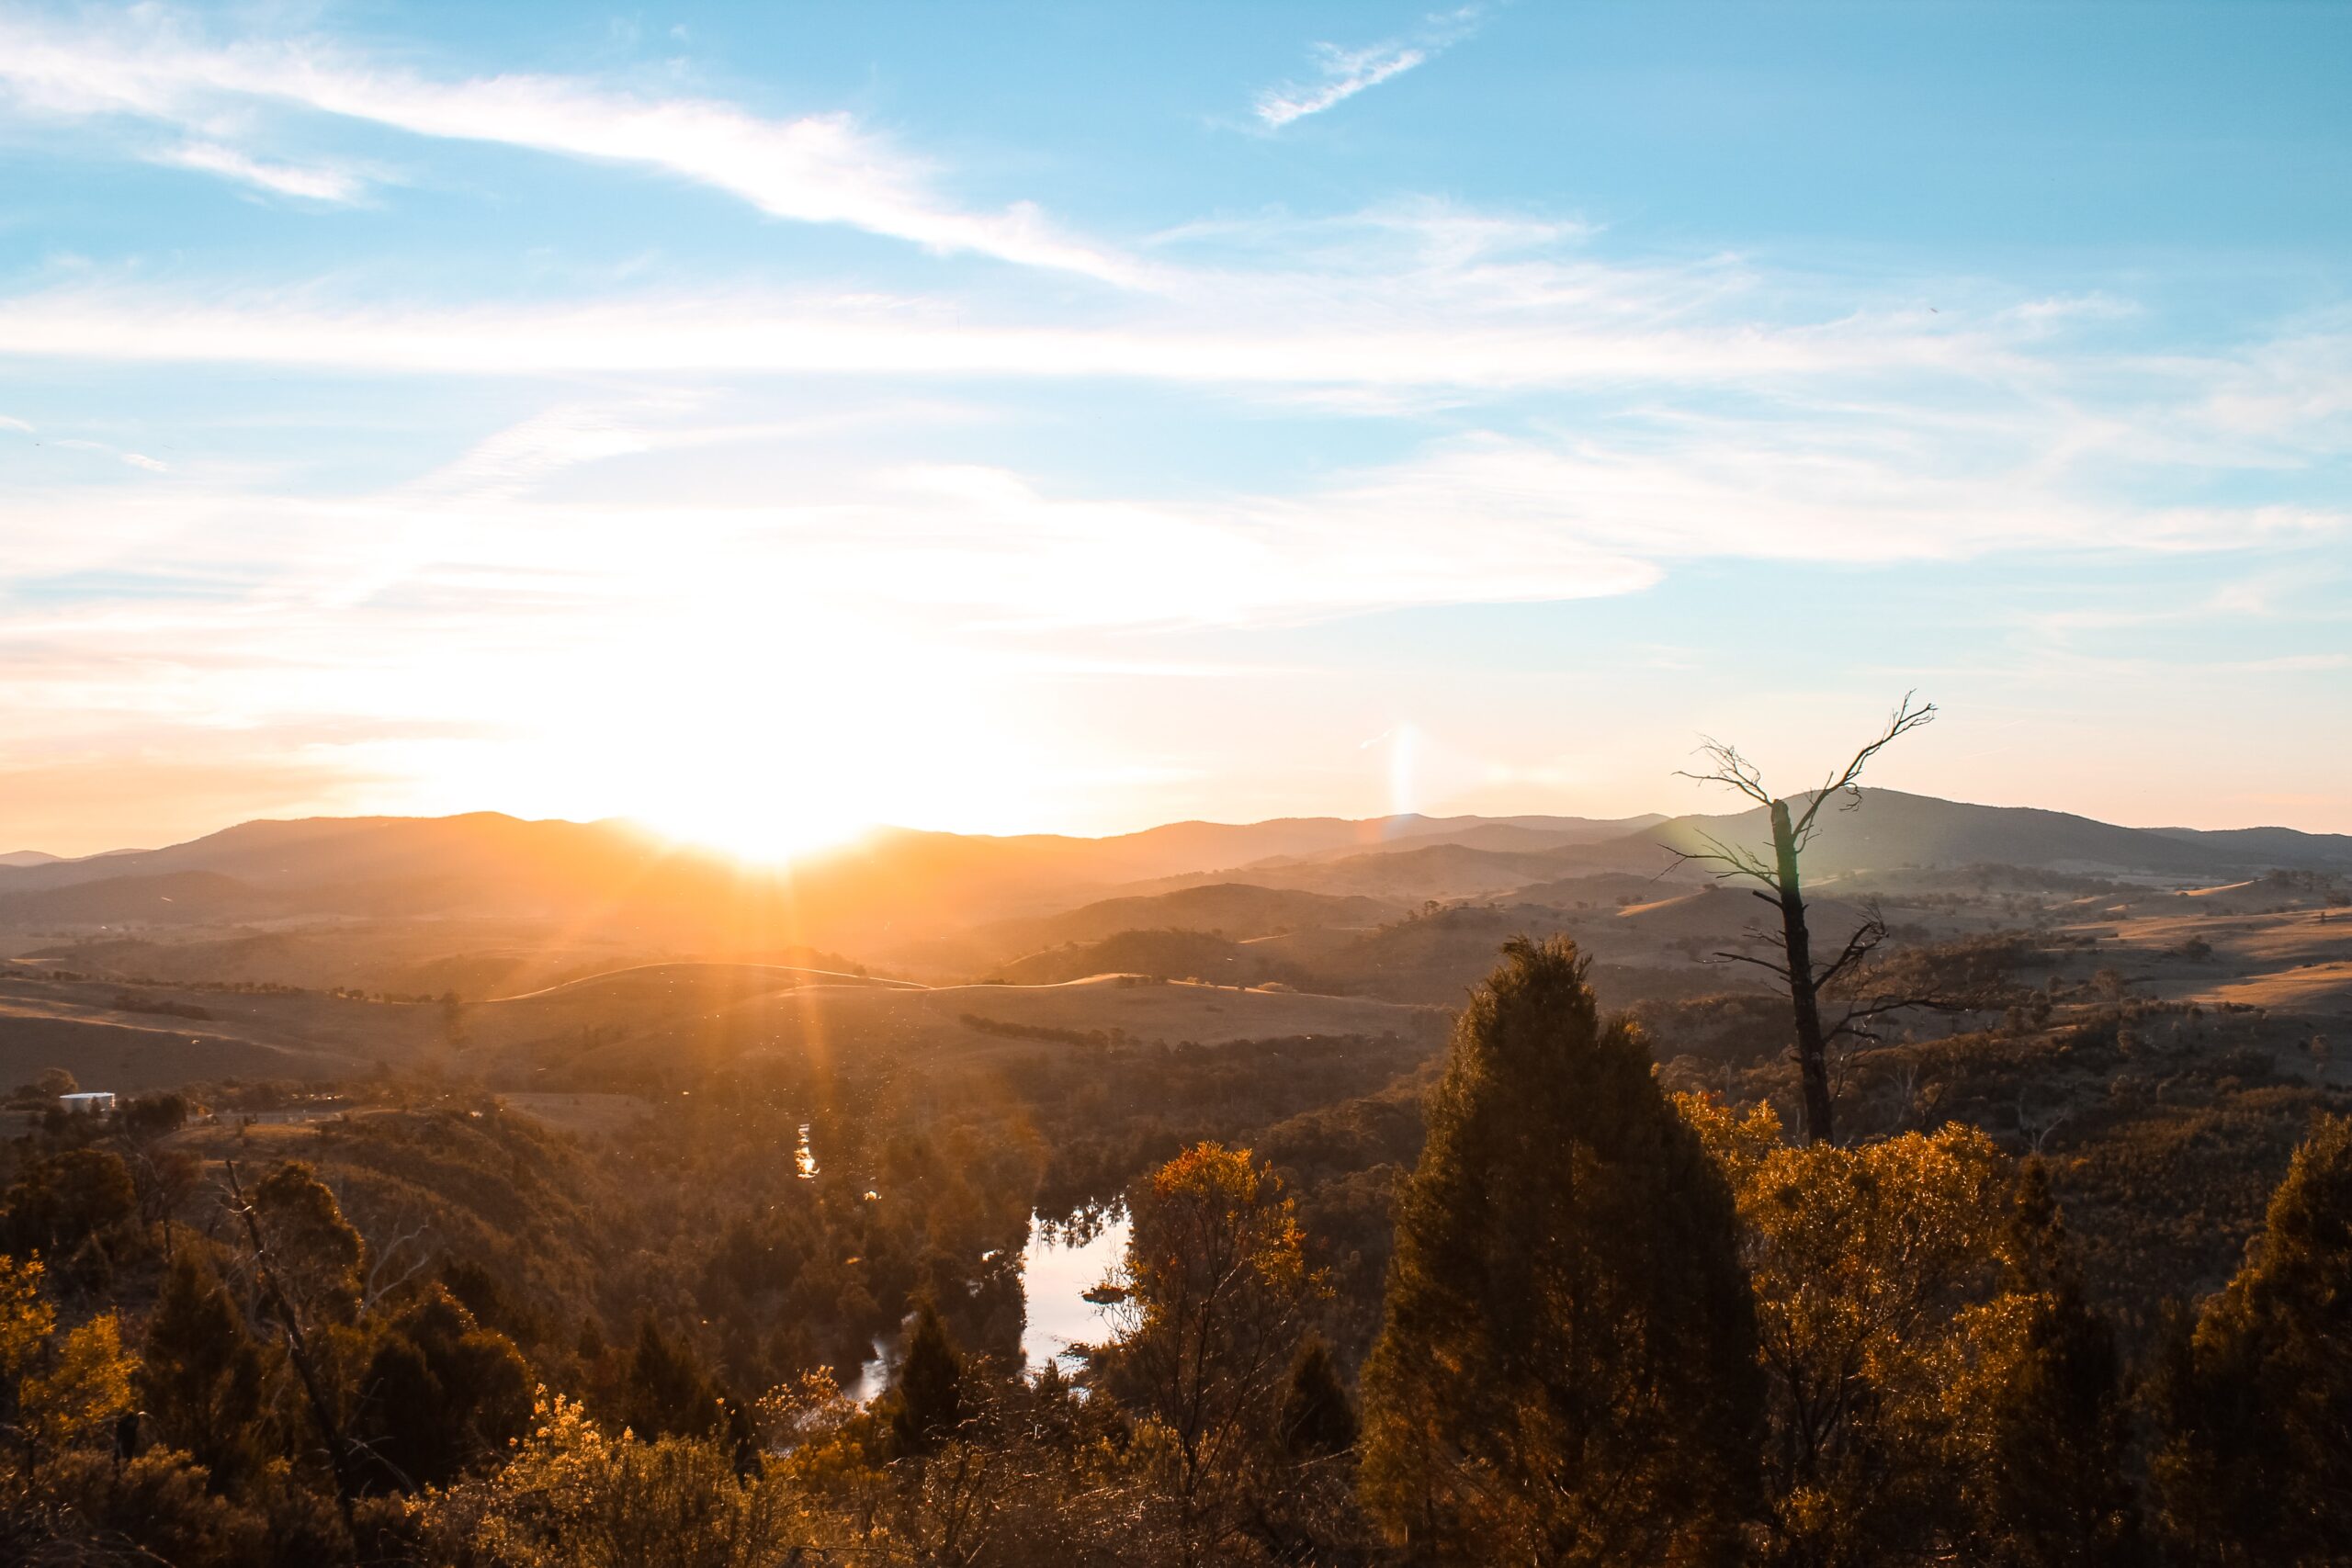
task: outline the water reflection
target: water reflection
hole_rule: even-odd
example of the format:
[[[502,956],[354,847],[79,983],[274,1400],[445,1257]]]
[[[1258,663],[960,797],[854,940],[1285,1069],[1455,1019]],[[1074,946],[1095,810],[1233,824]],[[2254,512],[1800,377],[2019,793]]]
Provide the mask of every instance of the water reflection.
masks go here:
[[[1131,1221],[1123,1205],[1085,1209],[1059,1221],[1033,1212],[1021,1263],[1025,1320],[1020,1347],[1029,1371],[1041,1371],[1049,1359],[1058,1359],[1067,1372],[1083,1360],[1071,1348],[1108,1337],[1106,1309],[1084,1300],[1085,1293],[1111,1274],[1124,1256]],[[897,1333],[875,1339],[871,1354],[842,1384],[844,1393],[865,1405],[887,1392],[902,1348],[906,1324]]]
[[[1059,1222],[1033,1212],[1023,1263],[1025,1320],[1022,1341],[1023,1357],[1032,1371],[1041,1370],[1049,1359],[1061,1358],[1066,1371],[1077,1359],[1069,1354],[1072,1345],[1097,1342],[1108,1336],[1105,1309],[1083,1300],[1084,1292],[1100,1283],[1124,1256],[1130,1221],[1124,1205],[1084,1209]]]
[[[888,1390],[893,1361],[893,1347],[878,1337],[872,1344],[872,1356],[861,1363],[856,1375],[842,1391],[852,1401],[862,1406],[869,1404]]]

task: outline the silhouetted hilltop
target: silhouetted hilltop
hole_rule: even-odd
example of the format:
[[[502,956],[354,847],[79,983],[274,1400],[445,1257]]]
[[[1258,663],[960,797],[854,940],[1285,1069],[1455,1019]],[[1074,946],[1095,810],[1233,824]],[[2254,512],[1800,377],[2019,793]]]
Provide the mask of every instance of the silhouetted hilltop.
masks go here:
[[[2339,871],[2352,869],[2352,836],[2335,834],[2312,834],[2278,827],[2258,827],[2240,829],[2204,830],[2175,828],[2155,829],[2152,832],[2225,852],[2248,868],[2258,865],[2264,869]]]
[[[1834,802],[1824,809],[1805,863],[1812,878],[1919,868],[2006,865],[2061,874],[2141,877],[2217,877],[2280,869],[2352,871],[2352,839],[2273,828],[2222,831],[2128,828],[2067,813],[2028,807],[1986,807],[1883,789],[1868,789],[1855,807]],[[1744,813],[1677,817],[1624,837],[1549,852],[1556,877],[1615,874],[1655,874],[1679,852],[1703,851],[1707,840],[1760,852],[1770,844],[1767,815],[1760,807]]]

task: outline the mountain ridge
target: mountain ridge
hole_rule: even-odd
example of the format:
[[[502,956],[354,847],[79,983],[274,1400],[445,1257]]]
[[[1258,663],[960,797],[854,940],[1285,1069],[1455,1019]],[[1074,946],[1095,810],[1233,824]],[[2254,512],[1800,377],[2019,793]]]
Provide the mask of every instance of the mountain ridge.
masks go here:
[[[1666,874],[1711,838],[1756,846],[1766,837],[1761,811],[1601,819],[1564,817],[1291,818],[1250,824],[1184,822],[1099,838],[1048,834],[994,836],[888,828],[777,868],[752,866],[620,820],[524,819],[489,811],[438,818],[366,817],[259,819],[157,850],[0,867],[0,925],[190,923],[316,917],[407,919],[482,917],[559,922],[681,947],[781,946],[808,942],[886,951],[916,934],[1048,919],[1100,900],[1161,897],[1190,887],[1236,884],[1406,908],[1432,899],[1486,898],[1577,876]],[[1827,808],[1806,864],[1814,880],[1903,868],[2005,864],[2065,874],[2182,880],[2287,870],[2352,874],[2352,838],[2271,828],[2213,830],[2135,829],[2043,808],[1982,806],[1873,788],[1855,809]]]

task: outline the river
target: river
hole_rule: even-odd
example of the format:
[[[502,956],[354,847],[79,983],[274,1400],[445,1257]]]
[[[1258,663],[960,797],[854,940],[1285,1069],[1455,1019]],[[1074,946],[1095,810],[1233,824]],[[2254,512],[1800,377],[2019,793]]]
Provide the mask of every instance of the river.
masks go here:
[[[1102,1282],[1124,1255],[1130,1223],[1124,1206],[1083,1213],[1064,1224],[1033,1213],[1023,1261],[1025,1320],[1021,1348],[1031,1370],[1041,1370],[1051,1358],[1062,1358],[1065,1371],[1076,1363],[1068,1354],[1071,1345],[1098,1341],[1109,1333],[1104,1309],[1084,1300],[1084,1292]]]
[[[1022,1261],[1024,1320],[1021,1347],[1025,1363],[1033,1372],[1043,1369],[1049,1359],[1059,1359],[1065,1371],[1074,1369],[1080,1359],[1070,1354],[1072,1345],[1097,1342],[1110,1333],[1105,1309],[1085,1300],[1083,1295],[1109,1275],[1124,1255],[1131,1222],[1123,1203],[1080,1211],[1065,1220],[1055,1220],[1033,1211]],[[844,1392],[862,1405],[886,1390],[899,1346],[898,1334],[875,1341],[872,1354],[847,1382]],[[819,1168],[807,1124],[800,1124],[793,1161],[799,1179],[815,1179]]]

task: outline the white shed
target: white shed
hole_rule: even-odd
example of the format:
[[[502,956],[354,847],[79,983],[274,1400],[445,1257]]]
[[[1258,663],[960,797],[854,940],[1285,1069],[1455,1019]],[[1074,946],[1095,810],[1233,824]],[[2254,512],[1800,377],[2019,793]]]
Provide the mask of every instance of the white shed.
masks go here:
[[[116,1094],[110,1091],[84,1091],[61,1095],[60,1101],[64,1110],[73,1113],[111,1113],[116,1108]]]

